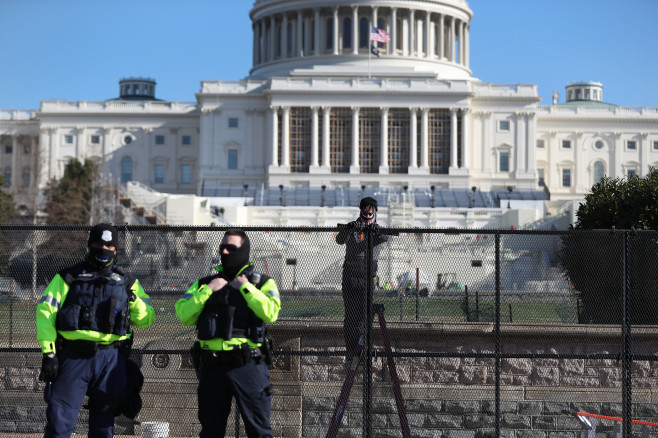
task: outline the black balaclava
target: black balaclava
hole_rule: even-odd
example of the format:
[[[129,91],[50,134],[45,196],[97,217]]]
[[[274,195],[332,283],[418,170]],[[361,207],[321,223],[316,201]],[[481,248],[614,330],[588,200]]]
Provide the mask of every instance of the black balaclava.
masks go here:
[[[228,253],[229,254],[220,253],[222,271],[228,280],[233,279],[242,268],[249,263],[250,247],[250,242],[248,236],[245,236],[241,246],[235,251]]]
[[[359,209],[360,207],[360,213],[359,220],[365,224],[369,225],[376,222],[377,202],[375,198],[369,197],[364,197],[360,202]],[[375,210],[372,215],[369,216],[365,214],[364,209],[368,206],[373,206]]]
[[[91,229],[87,245],[89,249],[87,257],[88,262],[95,267],[101,269],[111,266],[115,262],[116,256],[115,252],[107,249],[91,247],[91,245],[98,242],[103,244],[112,245],[117,249],[118,241],[118,233],[115,227],[109,224],[102,223],[96,225]]]

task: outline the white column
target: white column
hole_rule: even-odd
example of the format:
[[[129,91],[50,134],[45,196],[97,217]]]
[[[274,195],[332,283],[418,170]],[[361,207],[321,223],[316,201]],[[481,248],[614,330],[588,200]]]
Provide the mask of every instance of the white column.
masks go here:
[[[318,137],[319,139],[318,130],[318,107],[312,107],[312,121],[311,144],[311,168],[317,168],[319,160],[318,159]]]
[[[426,11],[425,22],[425,57],[427,58],[431,58],[432,54],[432,50],[430,42],[430,37],[431,31],[430,33],[431,21],[431,13],[428,11]]]
[[[429,138],[428,134],[429,118],[429,108],[422,108],[421,119],[421,168],[425,170],[429,173]]]
[[[458,164],[457,157],[458,153],[457,122],[457,108],[450,108],[451,116],[451,123],[450,132],[451,146],[450,169],[458,169]]]
[[[459,44],[458,51],[459,49],[458,56],[458,61],[461,65],[462,64],[464,63],[463,59],[464,49],[463,41],[464,27],[464,23],[460,21],[458,25]]]
[[[359,23],[358,10],[358,6],[352,6],[352,54],[357,55],[359,47]]]
[[[647,175],[649,171],[649,152],[651,148],[650,142],[648,140],[648,132],[642,132],[640,135],[640,140],[638,145],[640,154],[640,165],[639,176],[643,177]]]
[[[359,156],[359,113],[360,107],[352,107],[352,128],[351,151],[351,158],[350,173],[360,173]]]
[[[36,182],[38,181],[38,187],[50,180],[50,166],[48,165],[50,157],[49,156],[50,145],[49,128],[39,128],[39,151],[33,150],[41,160],[41,164],[35,167],[39,171],[39,175],[35,174]]]
[[[12,135],[12,146],[11,169],[11,177],[10,192],[15,193],[18,186],[17,182],[20,180],[18,170],[19,167],[18,162],[19,148],[18,135]],[[5,151],[0,151],[3,153]]]
[[[416,30],[415,17],[415,11],[410,9],[409,14],[409,56],[415,56],[415,34]]]
[[[469,169],[470,165],[470,154],[471,142],[470,138],[471,126],[470,108],[463,108],[462,111],[462,162],[461,169]]]
[[[112,128],[106,125],[103,129],[103,134],[101,151],[101,155],[104,161],[106,161],[109,155],[112,150],[111,143],[111,136]],[[212,146],[212,135],[208,139],[208,141]]]
[[[491,147],[492,142],[491,139],[493,135],[492,131],[491,120],[492,112],[484,112],[483,115],[483,124],[482,143],[481,147],[482,153],[482,165],[483,171],[487,172],[491,172],[491,156],[492,152]]]
[[[319,56],[321,52],[320,47],[320,20],[321,22],[320,11],[317,7],[314,14],[314,56]]]
[[[470,26],[467,25],[465,28],[464,37],[464,48],[465,52],[464,59],[464,67],[469,68],[471,64],[471,47]]]
[[[85,127],[79,127],[75,129],[76,134],[75,141],[75,156],[80,162],[84,162],[84,160],[87,156],[86,146]]]
[[[289,169],[290,163],[289,155],[290,149],[289,134],[290,130],[289,127],[290,111],[290,107],[282,107],[282,139],[281,137],[282,145],[281,144],[282,152],[282,161],[281,165]]]
[[[372,7],[372,11],[371,26],[372,26],[376,28],[378,27],[377,23],[378,15],[377,16],[378,8],[375,6]],[[368,33],[369,34],[370,32],[370,28]]]
[[[525,133],[525,122],[523,113],[515,113],[516,121],[516,130],[514,150],[516,157],[516,161],[515,170],[518,176],[525,172],[525,159],[526,161],[525,152],[526,148],[525,141],[526,136]]]
[[[523,144],[525,139],[525,126],[523,118],[523,113],[515,113],[515,122],[514,149],[514,154],[516,158],[514,165],[514,169],[509,169],[515,171],[517,176],[518,176],[525,171],[525,144]]]
[[[350,173],[358,173],[362,170],[359,165],[359,106],[353,106],[352,109],[352,160],[350,166]]]
[[[408,56],[409,51],[408,46],[409,34],[409,30],[408,15],[402,18],[401,23],[402,28],[400,30],[401,42],[400,40],[401,54],[403,56]]]
[[[278,158],[278,112],[279,108],[273,105],[270,109],[271,134],[270,147],[271,158],[270,163],[270,167],[279,167]]]
[[[333,47],[333,54],[338,56],[339,52],[339,24],[338,11],[338,7],[333,7],[333,42],[332,40]]]
[[[575,134],[574,146],[575,156],[575,165],[572,169],[572,178],[574,182],[571,188],[571,191],[583,192],[586,190],[585,185],[587,179],[583,172],[580,172],[577,166],[582,163],[584,163],[584,153],[581,147],[583,132],[578,130]],[[583,165],[583,170],[585,167]]]
[[[439,35],[437,40],[437,44],[439,44],[439,51],[438,53],[439,59],[443,59],[445,55],[444,50],[445,43],[444,38],[444,19],[443,14],[439,14],[439,22],[438,31]]]
[[[388,43],[389,48],[388,53],[391,54],[396,54],[397,40],[397,8],[392,8],[391,11],[391,36],[390,34],[391,40],[389,44]]]
[[[380,155],[380,161],[379,174],[389,174],[388,153],[388,114],[389,108],[383,107],[381,109],[381,125],[380,129],[381,135],[380,142],[381,140]]]
[[[303,30],[304,20],[302,12],[298,10],[296,23],[297,33],[296,38],[297,42],[296,47],[296,56],[301,57],[305,55],[304,50]]]
[[[536,113],[529,113],[527,116],[527,129],[528,141],[527,139],[528,150],[526,168],[527,172],[536,173],[536,147],[537,142],[536,135]]]
[[[270,38],[268,46],[269,46],[269,53],[268,60],[271,61],[275,59],[275,55],[276,27],[276,21],[274,16],[270,16]]]
[[[410,127],[409,150],[409,173],[413,172],[411,169],[417,168],[417,114],[418,108],[410,108]]]
[[[622,164],[623,150],[624,148],[623,143],[621,140],[622,132],[614,132],[614,169],[611,165],[611,177],[616,178],[623,178],[624,176]]]
[[[39,146],[39,137],[35,136],[30,136],[30,150],[32,153],[29,161],[30,163],[30,183],[29,188],[33,189],[33,188],[37,187],[39,175],[36,173],[40,166],[37,165],[36,157],[41,156],[38,150]],[[36,202],[35,197],[32,201]],[[105,157],[103,154],[101,156]]]
[[[449,39],[450,49],[450,61],[452,62],[456,62],[456,19],[453,17],[451,17],[450,24],[450,35]]]
[[[330,170],[331,166],[330,161],[330,119],[331,107],[323,107],[323,132],[322,167],[326,170]]]

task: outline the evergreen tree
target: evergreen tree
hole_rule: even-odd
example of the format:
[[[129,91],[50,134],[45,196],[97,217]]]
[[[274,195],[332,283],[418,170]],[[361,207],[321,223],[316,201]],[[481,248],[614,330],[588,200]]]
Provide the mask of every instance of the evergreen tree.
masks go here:
[[[5,191],[1,188],[8,186],[3,176],[0,176],[0,224],[7,224],[11,223],[15,216],[16,209],[12,194]],[[0,231],[0,276],[6,276],[8,272],[9,257],[12,246],[11,240],[8,236],[8,232],[3,230],[4,231]]]
[[[13,197],[13,194],[9,193],[4,190],[0,189],[0,224],[9,224],[13,220],[15,215],[16,209]],[[0,175],[0,188],[7,187],[8,185],[3,176]]]
[[[620,324],[622,320],[624,280],[623,265],[626,260],[630,298],[630,324],[658,324],[658,271],[658,235],[653,232],[630,233],[625,254],[623,234],[612,229],[658,230],[658,169],[653,169],[644,177],[632,176],[624,179],[606,177],[592,187],[591,191],[577,210],[577,221],[574,226],[575,232],[563,239],[562,262],[572,283],[580,295],[583,305],[580,320],[587,323]],[[610,233],[578,233],[577,230],[589,230],[604,229]]]
[[[84,164],[76,159],[71,159],[67,165],[61,179],[49,181],[45,194],[47,200],[45,210],[47,214],[47,225],[75,224],[89,225],[94,194],[94,182],[98,176],[98,168],[93,161],[86,159]]]

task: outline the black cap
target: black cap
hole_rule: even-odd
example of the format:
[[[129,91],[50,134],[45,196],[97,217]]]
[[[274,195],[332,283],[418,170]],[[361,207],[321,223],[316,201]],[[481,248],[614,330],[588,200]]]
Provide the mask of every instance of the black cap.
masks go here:
[[[116,228],[110,224],[105,223],[101,223],[96,225],[91,229],[87,245],[88,247],[94,243],[99,242],[115,246],[116,248],[118,245],[118,233]]]
[[[376,212],[378,210],[377,205],[377,200],[371,197],[366,197],[360,200],[359,208],[362,210],[367,206],[373,206]]]

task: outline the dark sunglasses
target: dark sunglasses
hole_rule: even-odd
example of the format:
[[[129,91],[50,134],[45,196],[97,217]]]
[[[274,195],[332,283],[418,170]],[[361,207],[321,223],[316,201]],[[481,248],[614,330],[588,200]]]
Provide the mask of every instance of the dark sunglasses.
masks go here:
[[[226,249],[229,253],[233,252],[239,249],[239,247],[235,245],[231,244],[220,244],[219,249],[220,253],[222,252]]]

